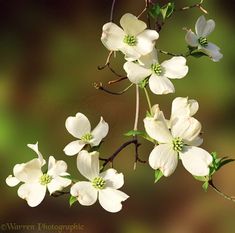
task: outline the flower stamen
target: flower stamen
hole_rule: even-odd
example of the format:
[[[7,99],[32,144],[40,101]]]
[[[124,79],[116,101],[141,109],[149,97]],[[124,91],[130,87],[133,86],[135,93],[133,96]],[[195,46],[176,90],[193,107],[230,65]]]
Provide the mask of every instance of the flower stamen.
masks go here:
[[[89,142],[92,138],[93,140],[93,135],[91,133],[87,133],[81,137],[81,140],[84,142]]]
[[[105,183],[106,183],[104,179],[101,177],[98,177],[94,178],[92,182],[92,186],[97,189],[101,189],[100,190],[104,189]]]
[[[52,177],[51,176],[47,174],[43,174],[40,178],[40,181],[39,181],[41,185],[46,185],[50,183],[52,179]]]
[[[151,65],[151,69],[156,75],[160,76],[162,74],[163,70],[160,64],[156,63],[157,64],[153,64]]]
[[[198,40],[199,44],[204,47],[208,45],[208,42],[206,37],[200,37]]]
[[[129,45],[130,46],[135,46],[137,44],[137,40],[135,36],[127,35],[126,34],[123,40],[123,42]]]
[[[177,138],[174,138],[172,142],[173,148],[173,150],[177,152],[181,152],[183,148],[184,144],[183,139],[179,137],[175,137]]]

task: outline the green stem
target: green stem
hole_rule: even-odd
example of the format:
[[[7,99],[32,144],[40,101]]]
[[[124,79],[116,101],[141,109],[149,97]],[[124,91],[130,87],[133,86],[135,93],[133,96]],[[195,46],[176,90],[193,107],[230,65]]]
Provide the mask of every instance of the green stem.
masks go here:
[[[144,90],[146,97],[147,101],[150,112],[151,116],[152,114],[152,107],[149,95],[147,90],[145,86],[144,89]]]

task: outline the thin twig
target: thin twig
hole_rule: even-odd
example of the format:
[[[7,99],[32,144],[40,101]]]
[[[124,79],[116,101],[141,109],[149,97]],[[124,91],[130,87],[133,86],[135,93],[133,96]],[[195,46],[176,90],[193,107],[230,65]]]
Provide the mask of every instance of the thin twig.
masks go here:
[[[100,81],[100,83],[94,83],[93,85],[97,90],[101,90],[109,94],[116,95],[120,95],[124,94],[127,90],[133,86],[133,83],[132,83],[123,90],[118,92],[114,92],[107,89],[108,88],[103,87],[103,85]]]
[[[235,202],[235,197],[227,196],[229,195],[225,194],[222,192],[214,185],[212,180],[210,180],[209,183],[210,187],[212,187],[214,191],[215,191],[220,195],[226,199],[231,201],[234,202]]]
[[[110,14],[110,22],[113,22],[113,17],[115,4],[116,0],[113,0],[112,3]]]
[[[135,118],[133,130],[136,130],[134,131],[138,130],[138,126],[139,112],[139,87],[140,86],[136,85],[136,103],[135,114]]]
[[[182,54],[177,54],[169,52],[163,50],[157,49],[157,51],[163,54],[171,56],[185,56]]]
[[[56,192],[51,194],[52,197],[59,197],[63,195],[67,195],[71,193],[68,191],[67,192],[63,191],[56,191]]]
[[[150,0],[145,0],[145,7],[144,8],[141,12],[137,17],[138,18],[139,18],[147,11],[148,11],[150,3]],[[148,27],[151,28],[150,19],[148,12],[147,15]]]
[[[120,77],[120,78],[113,80],[112,80],[108,82],[109,85],[114,84],[118,82],[120,82],[127,79],[127,77]]]
[[[102,66],[98,66],[98,69],[101,70],[107,67],[110,63],[111,56],[113,55],[114,51],[110,51],[107,57],[105,64]]]
[[[208,14],[208,12],[205,8],[204,9],[202,5],[204,0],[201,0],[200,3],[195,4],[190,6],[186,6],[176,10],[177,11],[181,11],[188,10],[194,8],[199,8],[203,13]]]

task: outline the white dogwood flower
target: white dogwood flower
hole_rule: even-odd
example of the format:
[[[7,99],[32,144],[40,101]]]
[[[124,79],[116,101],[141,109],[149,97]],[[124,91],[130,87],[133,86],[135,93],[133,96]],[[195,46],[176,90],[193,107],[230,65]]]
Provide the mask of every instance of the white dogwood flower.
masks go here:
[[[34,144],[28,144],[28,147],[35,151],[38,155],[39,158],[36,158],[26,163],[18,164],[14,166],[13,171],[13,176],[11,175],[6,178],[6,183],[11,187],[17,186],[20,182],[24,182],[20,186],[18,190],[18,196],[21,198],[26,200],[29,206],[34,207],[40,204],[44,198],[46,194],[47,188],[50,194],[50,195],[57,191],[60,191],[71,184],[71,180],[60,176],[70,175],[66,172],[67,170],[67,165],[63,160],[56,161],[54,157],[52,156],[49,157],[48,167],[48,171],[44,174],[41,169],[45,163],[41,154],[38,149],[38,143]]]
[[[158,95],[164,94],[173,93],[175,90],[174,86],[169,79],[180,79],[186,76],[188,72],[188,67],[186,64],[186,59],[181,56],[176,56],[159,64],[157,56],[157,52],[155,48],[150,54],[144,56],[139,59],[139,63],[131,62],[129,61],[125,63],[123,67],[127,74],[128,79],[133,83],[137,84],[144,80],[146,77],[150,76],[149,81],[149,86],[151,91],[155,94],[160,94]]]
[[[125,54],[125,59],[131,61],[137,60],[140,56],[150,53],[153,49],[155,44],[155,40],[158,40],[159,34],[155,30],[151,30],[147,29],[147,25],[142,21],[135,16],[129,13],[125,13],[127,14],[123,15],[120,21],[121,28],[115,24],[111,22],[107,23],[103,26],[103,30],[101,40],[104,45],[108,50],[112,51],[116,51],[120,50],[121,52]]]
[[[64,149],[65,154],[71,156],[77,154],[88,143],[91,147],[98,146],[104,137],[107,135],[109,128],[108,124],[104,121],[102,117],[101,116],[100,121],[96,127],[91,131],[91,127],[90,123],[88,119],[85,115],[81,113],[77,113],[74,118],[71,116],[67,118],[65,124],[66,128],[71,135],[78,139],[68,144]]]
[[[188,30],[185,39],[188,45],[192,47],[196,47],[206,53],[214,62],[218,62],[223,56],[220,52],[220,48],[214,44],[210,42],[208,42],[207,37],[214,29],[215,28],[215,24],[214,20],[211,19],[207,21],[206,20],[204,16],[200,16],[197,20],[195,26],[195,32],[197,33],[192,32],[192,30]]]
[[[198,136],[201,130],[201,124],[195,118],[191,117],[184,117],[180,118],[172,123],[170,131],[168,128],[168,126],[163,114],[159,109],[160,108],[155,108],[154,116],[144,118],[144,123],[145,129],[149,136],[157,141],[159,145],[154,148],[150,154],[149,159],[149,163],[152,168],[156,170],[158,169],[162,172],[164,176],[169,176],[173,173],[177,166],[178,162],[178,156],[182,161],[183,165],[187,171],[196,176],[205,176],[209,174],[209,166],[212,162],[212,156],[206,151],[198,147],[194,146],[194,141]]]
[[[71,195],[77,198],[78,202],[82,205],[89,206],[95,203],[98,199],[100,204],[106,211],[113,212],[117,212],[121,210],[122,206],[121,202],[126,200],[129,196],[124,193],[118,189],[122,187],[124,183],[124,177],[122,173],[117,173],[116,170],[111,168],[101,173],[99,171],[99,153],[97,152],[88,153],[87,151],[83,150],[78,154],[77,161],[77,167],[80,173],[90,181],[80,181],[74,184],[71,188]]]

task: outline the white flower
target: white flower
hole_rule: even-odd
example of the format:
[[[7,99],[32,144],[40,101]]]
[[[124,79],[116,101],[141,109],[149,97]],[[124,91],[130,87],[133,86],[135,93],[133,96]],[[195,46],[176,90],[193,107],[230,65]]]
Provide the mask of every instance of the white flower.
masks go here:
[[[91,131],[91,127],[90,123],[88,119],[85,115],[81,113],[77,113],[75,117],[69,116],[66,120],[65,124],[66,128],[70,134],[79,139],[72,142],[67,145],[64,149],[65,154],[71,156],[76,154],[88,143],[91,147],[98,146],[104,137],[107,135],[109,128],[108,124],[104,121],[102,117],[101,116],[100,121],[98,125]]]
[[[187,171],[196,176],[205,176],[209,174],[209,166],[212,162],[212,156],[206,151],[198,147],[194,146],[195,143],[201,130],[201,124],[195,118],[191,117],[182,117],[172,123],[171,130],[169,130],[163,114],[159,109],[160,108],[155,108],[154,117],[146,117],[144,120],[145,129],[149,136],[156,140],[159,144],[154,148],[150,154],[149,159],[149,163],[152,168],[156,170],[158,169],[162,172],[164,176],[169,176],[173,173],[177,166],[178,160],[178,156],[182,161],[183,165]]]
[[[111,22],[107,23],[103,26],[103,30],[101,40],[104,45],[108,50],[113,51],[117,51],[119,50],[125,54],[125,59],[130,60],[128,61],[133,61],[137,59],[141,56],[149,53],[153,50],[155,43],[154,41],[158,39],[159,35],[155,30],[148,30],[146,24],[135,16],[129,13],[123,15],[120,21],[121,28],[115,24]]]
[[[204,52],[215,62],[219,61],[223,56],[220,52],[220,48],[214,44],[210,42],[207,41],[207,36],[214,30],[215,26],[215,22],[211,19],[207,21],[206,20],[204,16],[200,16],[197,21],[195,26],[195,30],[196,34],[190,30],[188,30],[186,35],[185,38],[186,42],[192,47],[196,47]]]
[[[41,169],[45,162],[42,157],[41,153],[38,150],[38,143],[35,144],[29,144],[28,147],[32,149],[37,153],[39,158],[36,158],[26,163],[18,164],[14,166],[13,171],[14,176],[11,175],[6,178],[6,182],[10,187],[14,187],[21,182],[23,182],[18,190],[18,196],[21,198],[26,200],[29,206],[34,207],[40,204],[44,198],[46,194],[46,190],[48,189],[50,194],[51,194],[57,191],[60,191],[71,184],[71,180],[60,176],[70,175],[66,172],[67,170],[67,165],[63,160],[56,161],[53,156],[49,156],[48,169],[47,173],[43,173]]]
[[[130,81],[136,84],[140,83],[143,80],[150,75],[149,82],[149,86],[152,92],[156,94],[165,94],[172,93],[175,91],[174,87],[172,83],[169,79],[180,79],[184,77],[188,72],[188,66],[186,66],[186,59],[181,56],[176,56],[159,64],[157,56],[157,52],[155,48],[151,53],[147,55],[140,58],[139,61],[140,64],[128,61],[124,65],[124,69],[127,73],[127,76]]]
[[[99,173],[99,153],[97,152],[88,153],[87,151],[83,150],[78,154],[77,161],[77,167],[80,173],[90,181],[82,181],[78,182],[71,187],[71,195],[77,198],[80,204],[85,206],[89,206],[95,203],[98,198],[100,204],[106,211],[113,212],[117,212],[121,210],[122,206],[121,202],[126,200],[129,196],[124,193],[124,192],[117,190],[122,187],[124,183],[124,178],[122,173],[117,173],[117,171],[111,168],[105,171],[106,172]]]

